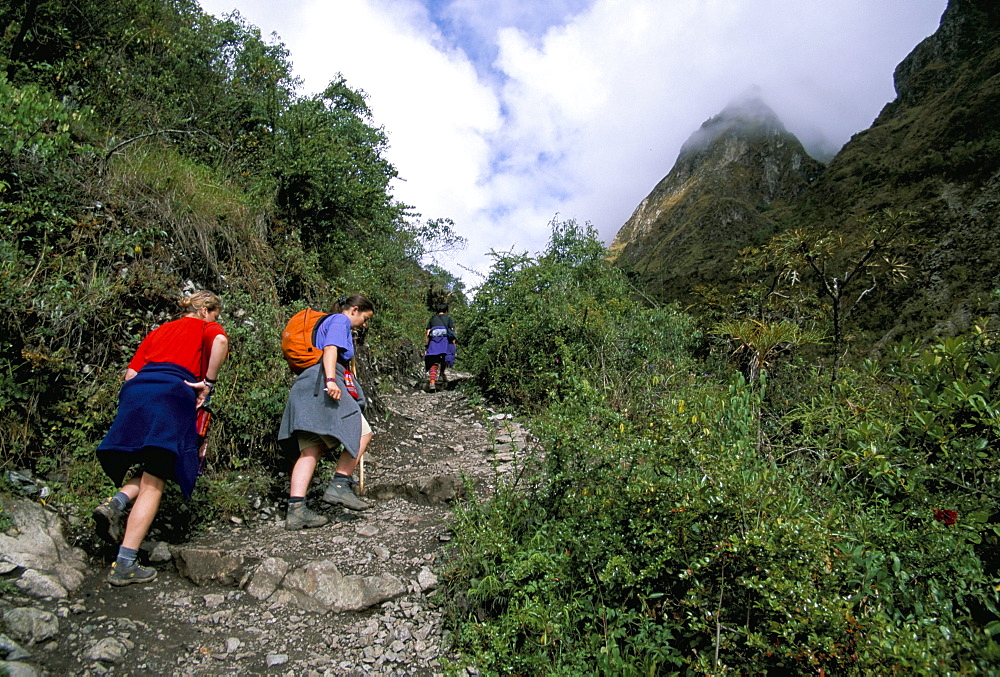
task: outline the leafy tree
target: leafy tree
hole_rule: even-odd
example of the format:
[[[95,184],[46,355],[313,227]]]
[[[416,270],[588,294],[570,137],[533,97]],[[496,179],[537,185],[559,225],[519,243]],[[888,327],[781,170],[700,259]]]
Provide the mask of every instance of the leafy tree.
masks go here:
[[[413,223],[408,226],[413,235],[415,248],[411,255],[418,260],[428,256],[433,260],[435,254],[463,250],[467,247],[468,241],[456,232],[454,221],[449,218],[439,218],[435,219],[428,219],[422,223]]]
[[[476,372],[481,389],[499,400],[532,407],[579,396],[606,398],[619,402],[627,397],[625,393],[647,380],[631,378],[638,372],[654,373],[699,338],[686,317],[672,308],[643,308],[630,298],[631,291],[620,270],[607,265],[605,249],[592,225],[568,221],[551,223],[552,232],[546,249],[537,255],[491,252],[495,262],[485,282],[478,288],[467,315],[463,335],[467,364]]]
[[[275,169],[278,186],[276,201],[285,216],[300,226],[307,244],[313,244],[375,238],[399,230],[406,207],[392,201],[388,185],[398,174],[384,157],[387,141],[384,131],[369,124],[371,115],[363,94],[352,89],[339,77],[321,95],[295,102],[280,119],[278,137],[280,141]]]
[[[825,303],[827,317],[831,327],[834,380],[846,348],[846,323],[865,298],[883,284],[891,284],[907,278],[908,267],[904,259],[904,251],[912,244],[905,235],[915,221],[914,214],[886,211],[861,219],[858,231],[816,231],[801,229],[786,231],[762,247],[745,250],[736,266],[744,273],[751,275],[768,274],[767,292],[761,296],[765,304],[776,298],[785,300],[791,297],[796,306],[817,299]]]
[[[236,14],[220,21],[204,14],[193,0],[0,0],[0,267],[0,296],[7,311],[0,320],[0,466],[29,468],[91,497],[99,477],[91,451],[113,412],[118,371],[144,334],[168,317],[182,288],[207,287],[223,294],[235,350],[226,371],[233,376],[233,393],[219,392],[219,408],[208,469],[207,493],[232,510],[241,492],[224,487],[258,486],[249,470],[266,465],[288,373],[273,342],[288,314],[307,303],[326,304],[332,291],[364,291],[375,299],[381,312],[367,350],[373,365],[395,367],[409,357],[404,345],[426,320],[420,293],[428,278],[411,255],[414,235],[405,227],[406,208],[393,200],[388,187],[396,172],[385,159],[386,134],[374,127],[363,95],[338,78],[320,97],[298,98],[285,46],[263,40],[259,31]]]

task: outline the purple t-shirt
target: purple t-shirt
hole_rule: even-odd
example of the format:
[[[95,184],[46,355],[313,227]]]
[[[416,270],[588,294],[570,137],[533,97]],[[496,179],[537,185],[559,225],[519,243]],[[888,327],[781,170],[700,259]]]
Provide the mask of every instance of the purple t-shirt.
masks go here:
[[[338,350],[338,360],[345,363],[354,356],[354,346],[350,319],[342,313],[335,313],[322,321],[316,336],[315,346],[321,350],[328,346],[336,346]]]

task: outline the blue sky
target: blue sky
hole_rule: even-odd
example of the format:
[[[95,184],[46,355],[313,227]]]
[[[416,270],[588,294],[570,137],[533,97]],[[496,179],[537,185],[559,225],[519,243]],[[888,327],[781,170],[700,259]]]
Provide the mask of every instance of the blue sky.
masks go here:
[[[367,95],[377,124],[385,128],[391,145],[387,155],[401,173],[393,194],[427,218],[450,217],[469,244],[466,251],[438,257],[438,262],[476,285],[476,276],[464,269],[487,270],[489,250],[535,253],[545,247],[552,218],[593,222],[608,243],[654,186],[670,170],[684,141],[706,121],[753,86],[793,133],[814,153],[832,152],[872,122],[883,106],[894,98],[892,70],[921,40],[936,30],[947,0],[503,0],[200,0],[204,11],[220,16],[234,11],[286,45],[305,95],[320,91],[339,73]]]

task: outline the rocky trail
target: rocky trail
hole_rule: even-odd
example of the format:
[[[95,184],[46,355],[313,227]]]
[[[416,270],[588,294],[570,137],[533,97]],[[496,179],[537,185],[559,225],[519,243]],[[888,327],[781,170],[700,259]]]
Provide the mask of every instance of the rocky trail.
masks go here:
[[[15,526],[0,535],[0,573],[6,581],[0,608],[0,673],[5,668],[13,675],[219,675],[252,674],[301,675],[435,675],[463,665],[459,656],[450,655],[441,615],[432,598],[450,535],[455,500],[486,497],[504,477],[513,476],[530,443],[529,434],[506,415],[473,407],[455,387],[433,394],[400,385],[383,394],[388,414],[377,422],[365,469],[365,497],[372,506],[361,514],[327,506],[317,499],[324,486],[315,480],[309,503],[331,517],[331,523],[315,530],[285,531],[283,502],[260,502],[256,518],[224,522],[175,543],[163,541],[154,524],[144,555],[159,570],[156,582],[113,589],[104,580],[112,553],[65,544],[62,518],[36,501],[20,500],[12,510]]]

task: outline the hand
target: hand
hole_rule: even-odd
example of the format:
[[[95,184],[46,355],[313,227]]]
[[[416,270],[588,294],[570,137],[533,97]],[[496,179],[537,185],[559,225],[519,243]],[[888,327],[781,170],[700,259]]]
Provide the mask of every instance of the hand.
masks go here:
[[[333,380],[327,384],[325,391],[332,399],[340,401],[341,397],[341,390],[337,384]]]
[[[214,390],[213,386],[203,381],[192,383],[185,380],[184,383],[194,389],[196,393],[196,409],[201,407],[209,401],[213,390]]]

